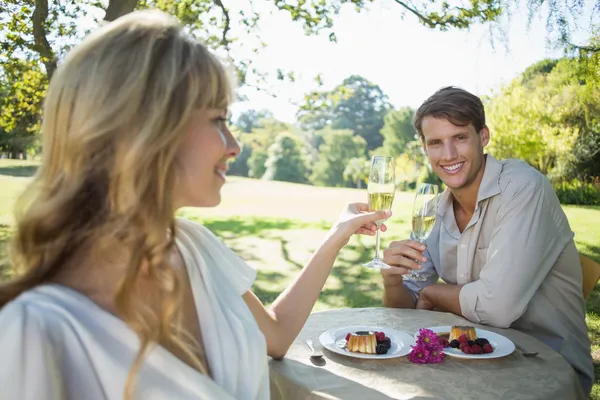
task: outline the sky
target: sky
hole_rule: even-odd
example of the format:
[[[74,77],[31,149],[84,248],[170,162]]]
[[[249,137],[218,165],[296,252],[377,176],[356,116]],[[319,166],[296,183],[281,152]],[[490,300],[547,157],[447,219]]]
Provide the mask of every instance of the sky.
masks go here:
[[[476,26],[467,31],[438,32],[424,27],[410,14],[401,19],[401,8],[392,0],[374,1],[368,12],[357,13],[352,7],[344,7],[334,21],[334,30],[338,39],[337,43],[328,42],[327,35],[306,37],[301,26],[290,22],[289,17],[278,11],[262,16],[260,22],[260,36],[269,45],[254,58],[255,67],[270,71],[275,67],[296,72],[297,80],[292,84],[281,84],[273,80],[270,90],[276,97],[248,88],[240,90],[249,100],[234,104],[231,110],[234,118],[246,109],[269,109],[278,120],[295,122],[295,113],[305,93],[318,88],[313,78],[319,73],[325,79],[322,89],[330,90],[352,74],[361,75],[381,87],[394,107],[410,106],[415,108],[441,86],[456,85],[479,95],[485,95],[509,82],[530,65],[545,58],[562,56],[563,51],[548,44],[545,23],[541,18],[534,19],[529,27],[523,7],[501,24],[507,33],[504,42],[497,37],[493,46],[488,26]],[[585,41],[589,34],[589,19],[581,19],[579,31],[574,34],[576,39]]]
[[[288,14],[275,9],[272,0],[226,0],[232,19],[232,34],[239,39],[232,47],[233,58],[252,58],[253,66],[263,71],[274,73],[277,68],[295,73],[295,83],[284,83],[273,78],[261,86],[271,94],[246,87],[238,89],[248,100],[233,104],[231,111],[234,120],[244,111],[251,109],[271,111],[278,120],[294,123],[298,105],[302,104],[304,95],[314,90],[331,90],[351,75],[360,75],[380,86],[394,108],[409,106],[416,108],[439,88],[449,85],[459,86],[478,95],[488,95],[516,77],[530,65],[545,58],[557,58],[563,56],[563,50],[550,44],[543,16],[548,14],[543,10],[529,24],[525,2],[515,9],[510,18],[503,17],[499,23],[495,23],[495,41],[490,33],[490,25],[474,25],[468,30],[435,31],[420,25],[415,17],[408,13],[402,19],[402,8],[392,0],[375,0],[368,5],[368,10],[358,13],[351,4],[343,5],[340,14],[334,17],[334,31],[338,39],[336,44],[328,41],[328,32],[315,36],[306,36],[300,23],[292,22]],[[268,45],[256,55],[249,51],[258,41],[255,35],[245,36],[234,24],[239,10],[260,12],[259,31],[260,39]],[[595,2],[588,0],[584,16],[578,19],[577,30],[573,32],[574,42],[585,45],[590,35],[590,20],[600,23],[599,10],[594,14],[591,10]],[[89,16],[83,25],[92,27],[94,18],[103,17],[103,12]],[[314,77],[319,74],[323,77],[324,86],[317,86]],[[504,39],[499,35],[498,26],[505,31]],[[450,0],[454,4],[462,0]]]

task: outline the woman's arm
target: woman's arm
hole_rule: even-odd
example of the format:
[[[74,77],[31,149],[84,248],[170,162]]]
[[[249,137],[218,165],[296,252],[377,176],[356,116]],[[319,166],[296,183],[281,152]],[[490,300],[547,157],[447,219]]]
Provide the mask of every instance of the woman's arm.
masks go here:
[[[362,203],[355,203],[350,205],[330,231],[328,235],[296,279],[288,286],[267,310],[261,302],[251,290],[242,295],[254,316],[267,341],[267,349],[268,355],[276,359],[283,358],[289,348],[304,325],[328,277],[339,252],[353,234],[360,234],[375,235],[375,221],[389,218],[390,212],[381,211],[375,212],[367,212],[367,205]],[[382,225],[383,231],[386,225]]]

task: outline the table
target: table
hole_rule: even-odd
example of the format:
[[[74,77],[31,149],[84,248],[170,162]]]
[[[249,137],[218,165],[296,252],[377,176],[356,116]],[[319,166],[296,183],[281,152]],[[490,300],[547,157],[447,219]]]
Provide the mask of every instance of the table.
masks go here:
[[[562,356],[543,343],[530,336],[511,329],[499,329],[475,324],[453,314],[421,310],[382,308],[332,310],[312,314],[283,360],[270,360],[271,387],[272,399],[453,399],[459,400],[500,399],[522,400],[529,399],[545,399],[576,400],[585,398],[575,372]],[[506,357],[489,360],[463,360],[446,356],[441,364],[415,364],[410,362],[406,356],[387,360],[363,360],[342,355],[323,349],[325,357],[319,362],[312,361],[305,340],[310,338],[320,348],[319,335],[328,329],[353,325],[366,325],[390,327],[413,335],[419,328],[441,325],[462,325],[466,324],[496,332],[505,336],[524,349],[540,352],[537,357],[525,358],[518,350]]]

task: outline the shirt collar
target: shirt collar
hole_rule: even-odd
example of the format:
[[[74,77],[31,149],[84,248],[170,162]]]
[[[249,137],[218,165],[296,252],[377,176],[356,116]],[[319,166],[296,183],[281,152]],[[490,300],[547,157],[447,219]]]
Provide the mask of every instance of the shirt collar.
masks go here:
[[[498,194],[501,192],[499,182],[499,180],[502,170],[503,165],[492,156],[486,153],[486,162],[484,172],[478,193],[477,204],[482,201]]]

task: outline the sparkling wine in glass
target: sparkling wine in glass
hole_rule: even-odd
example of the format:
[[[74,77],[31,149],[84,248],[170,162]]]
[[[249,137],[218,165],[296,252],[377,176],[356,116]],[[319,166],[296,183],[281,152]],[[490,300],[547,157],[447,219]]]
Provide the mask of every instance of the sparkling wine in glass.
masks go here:
[[[435,225],[438,200],[438,185],[423,183],[418,186],[414,202],[412,216],[412,232],[415,239],[421,243],[424,243],[431,233]],[[404,280],[425,281],[425,277],[416,272],[416,270],[411,270],[409,274],[402,275]]]
[[[374,156],[372,159],[367,190],[368,194],[369,211],[387,211],[391,210],[395,194],[395,172],[394,161],[392,157],[378,156]],[[363,266],[378,270],[381,269],[392,268],[381,260],[379,256],[380,250],[380,227],[384,220],[375,221],[377,226],[376,237],[376,244],[375,257]]]

